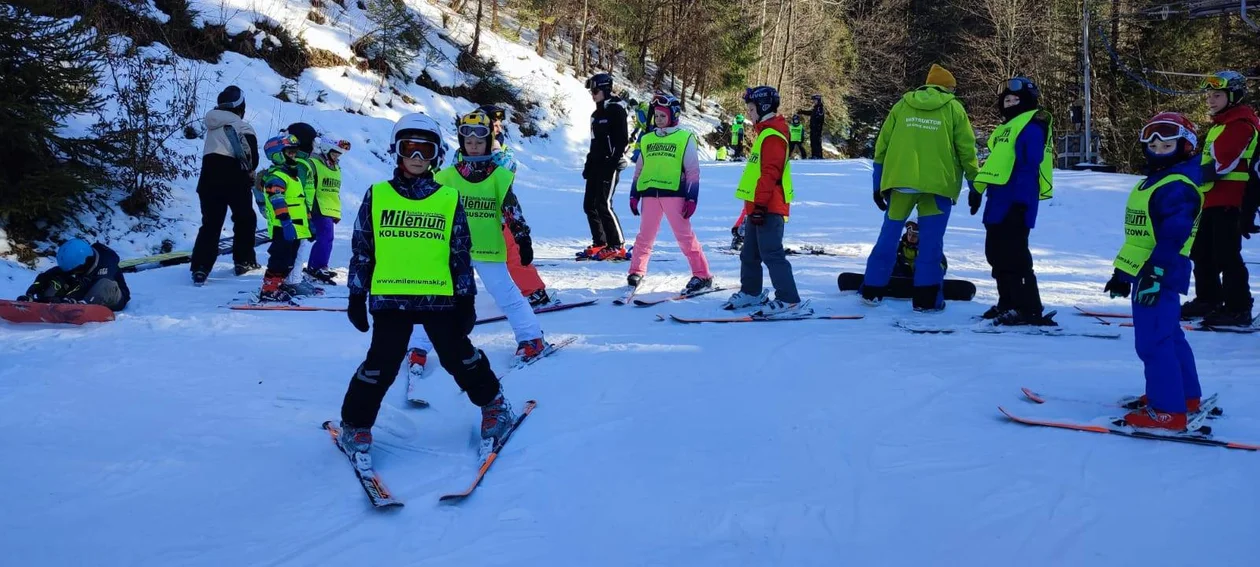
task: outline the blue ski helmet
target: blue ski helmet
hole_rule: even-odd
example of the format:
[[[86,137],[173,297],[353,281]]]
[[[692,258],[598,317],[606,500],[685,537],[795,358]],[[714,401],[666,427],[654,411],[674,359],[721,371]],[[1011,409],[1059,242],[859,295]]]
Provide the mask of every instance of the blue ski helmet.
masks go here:
[[[82,267],[90,261],[95,253],[93,249],[89,243],[81,239],[76,238],[67,241],[59,248],[56,257],[58,267],[65,271],[70,272]]]

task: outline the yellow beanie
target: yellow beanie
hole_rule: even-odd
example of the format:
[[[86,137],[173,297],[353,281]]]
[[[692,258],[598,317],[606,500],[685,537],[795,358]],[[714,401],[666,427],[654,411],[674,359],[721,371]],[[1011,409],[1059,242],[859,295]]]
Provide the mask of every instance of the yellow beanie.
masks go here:
[[[953,75],[946,69],[936,64],[933,64],[927,76],[926,85],[932,85],[939,86],[951,91],[956,88],[956,81]]]

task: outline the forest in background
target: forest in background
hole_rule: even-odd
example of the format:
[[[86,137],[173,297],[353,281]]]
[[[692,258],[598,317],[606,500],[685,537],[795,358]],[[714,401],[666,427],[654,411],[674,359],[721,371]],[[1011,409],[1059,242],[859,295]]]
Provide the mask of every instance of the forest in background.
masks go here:
[[[665,88],[677,94],[709,96],[723,102],[726,109],[738,109],[738,96],[746,85],[769,84],[781,90],[786,112],[808,108],[810,94],[823,94],[828,113],[827,134],[848,157],[867,157],[882,119],[903,93],[921,85],[932,62],[952,70],[958,81],[958,93],[982,136],[1000,122],[995,103],[1001,81],[1016,75],[1029,76],[1041,87],[1043,105],[1054,115],[1056,135],[1079,131],[1071,110],[1084,104],[1082,17],[1089,8],[1093,130],[1104,161],[1130,172],[1140,156],[1134,135],[1146,119],[1163,109],[1185,112],[1202,126],[1208,119],[1197,75],[1230,68],[1260,78],[1260,31],[1249,27],[1239,15],[1240,0],[1155,1],[1145,0],[796,0],[624,0],[613,2],[574,0],[465,0],[466,10],[510,8],[544,40],[560,34],[588,50],[573,49],[572,66],[578,76],[609,69],[614,65],[646,88]],[[1259,80],[1250,83],[1256,98],[1260,98]],[[1260,7],[1248,11],[1260,23]]]

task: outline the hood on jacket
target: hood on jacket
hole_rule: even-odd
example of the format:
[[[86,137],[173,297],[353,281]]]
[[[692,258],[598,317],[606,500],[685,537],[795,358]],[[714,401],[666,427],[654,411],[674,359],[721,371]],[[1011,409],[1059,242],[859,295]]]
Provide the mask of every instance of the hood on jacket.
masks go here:
[[[928,85],[907,93],[904,95],[902,100],[912,107],[919,110],[930,111],[936,110],[944,106],[956,98],[954,94],[946,92],[939,87]]]
[[[1211,117],[1212,124],[1226,124],[1237,121],[1247,122],[1260,129],[1260,119],[1252,108],[1245,104],[1241,104],[1227,108],[1218,114]]]
[[[779,132],[786,138],[789,134],[788,125],[786,119],[781,115],[777,114],[756,124],[756,128],[758,133],[765,129],[773,129]]]
[[[218,109],[212,109],[205,114],[205,125],[208,130],[215,130],[220,129],[227,125],[237,126],[237,123],[244,123],[243,119],[231,111]]]

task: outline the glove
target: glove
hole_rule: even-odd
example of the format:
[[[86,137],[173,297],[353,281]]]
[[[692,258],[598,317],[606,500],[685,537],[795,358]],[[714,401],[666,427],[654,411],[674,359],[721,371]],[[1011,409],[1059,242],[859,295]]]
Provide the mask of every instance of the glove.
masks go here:
[[[1254,209],[1243,209],[1240,221],[1240,231],[1242,236],[1247,239],[1250,239],[1252,234],[1260,233],[1260,228],[1255,221],[1257,211]]]
[[[367,296],[363,294],[350,295],[347,311],[348,318],[354,327],[362,333],[368,332],[370,328],[367,313]]]
[[[529,266],[532,262],[534,258],[534,252],[532,248],[532,239],[528,236],[522,236],[516,240],[519,251],[522,266]]]
[[[627,156],[623,155],[618,161],[617,166],[617,170],[622,171],[626,169],[631,163]]]
[[[754,207],[754,212],[748,216],[748,219],[753,225],[760,226],[764,225],[766,219],[766,215],[768,211],[766,207],[759,205]]]
[[[635,196],[630,196],[630,210],[634,216],[640,216],[640,212],[638,206],[639,202],[639,198]]]
[[[281,227],[284,240],[289,241],[293,241],[297,240],[297,234],[295,226],[291,221],[286,220],[282,222]]]
[[[1151,307],[1155,305],[1158,300],[1161,288],[1161,282],[1165,271],[1159,267],[1153,267],[1150,272],[1146,273],[1139,278],[1136,296],[1136,301],[1141,305],[1147,307]]]
[[[738,226],[733,226],[731,229],[731,233],[733,238],[737,238],[742,236],[740,229],[740,226],[736,225]]]
[[[697,206],[697,202],[690,200],[686,200],[683,206],[682,215],[684,219],[690,219],[694,215]]]
[[[888,205],[886,200],[882,192],[878,190],[873,193],[873,199],[878,209],[882,211],[887,211]]]
[[[589,163],[585,163],[582,172],[582,179],[588,179]]]
[[[19,295],[16,299],[16,301],[21,302],[30,302],[31,298],[29,296],[25,295]]]
[[[1131,292],[1131,283],[1125,279],[1122,272],[1115,270],[1112,277],[1105,286],[1104,290],[1110,293],[1110,298],[1128,298]]]
[[[982,204],[982,195],[973,187],[971,187],[968,196],[968,203],[970,210],[970,214],[973,216],[977,214]]]
[[[339,218],[335,218],[334,216],[333,221],[334,224],[339,224],[339,223],[341,219]]]

